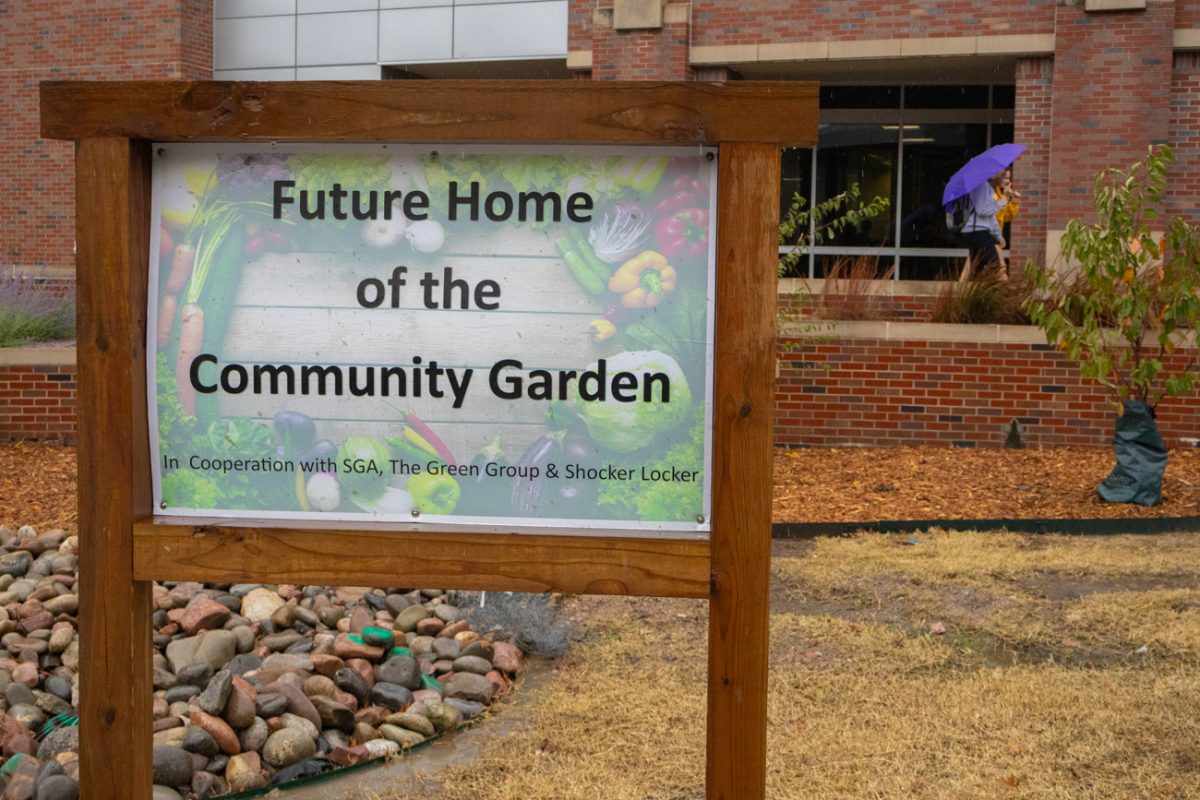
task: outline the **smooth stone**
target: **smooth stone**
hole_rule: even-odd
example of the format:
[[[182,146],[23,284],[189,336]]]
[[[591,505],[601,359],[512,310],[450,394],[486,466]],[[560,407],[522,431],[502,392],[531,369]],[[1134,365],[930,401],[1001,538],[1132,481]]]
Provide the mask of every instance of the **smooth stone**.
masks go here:
[[[352,733],[355,721],[354,712],[348,707],[327,697],[321,696],[316,696],[311,699],[319,714],[324,728],[333,728],[348,733]]]
[[[62,614],[73,615],[78,612],[79,604],[78,596],[74,594],[63,594],[47,599],[44,603],[44,608],[48,611],[56,616]]]
[[[444,702],[435,700],[433,701],[425,701],[414,705],[411,710],[414,713],[418,713],[429,719],[440,734],[457,729],[463,723],[463,716],[458,709]]]
[[[232,686],[232,674],[227,670],[221,670],[214,675],[204,690],[194,701],[202,710],[213,715],[220,715],[223,711],[228,700]]]
[[[460,655],[467,656],[467,655],[480,657],[492,662],[495,651],[495,647],[493,643],[483,639],[478,639],[461,646],[461,650]]]
[[[190,754],[181,747],[167,746],[158,746],[153,748],[152,763],[152,770],[153,782],[160,785],[173,787],[186,786],[190,785],[193,772],[193,763]]]
[[[277,633],[273,633],[263,637],[259,641],[259,645],[270,651],[278,653],[301,641],[304,637],[299,633],[293,630],[287,630]]]
[[[228,789],[224,779],[208,771],[201,771],[194,773],[191,786],[191,796],[199,800],[204,800],[224,794]]]
[[[216,742],[221,752],[234,756],[240,752],[240,743],[236,734],[230,726],[223,719],[208,714],[198,709],[194,709],[189,716],[191,724],[202,728],[211,735]]]
[[[392,741],[400,745],[402,749],[406,749],[421,743],[425,741],[425,737],[415,731],[395,725],[384,723],[379,729],[380,734],[384,739]]]
[[[49,652],[59,654],[63,653],[76,638],[76,633],[73,627],[69,625],[64,625],[53,630],[47,644]]]
[[[239,741],[242,751],[260,751],[270,734],[270,730],[265,720],[259,717],[255,717],[251,724],[239,732]]]
[[[320,734],[320,727],[303,717],[289,712],[282,715],[279,719],[280,723],[284,728],[288,728],[300,731],[310,738],[316,740]]]
[[[37,729],[45,722],[46,716],[44,712],[40,708],[35,705],[27,704],[19,704],[11,706],[8,710],[8,715],[22,724],[32,731]]]
[[[401,749],[400,745],[393,741],[381,737],[375,739],[367,740],[362,744],[368,753],[370,758],[388,757],[393,756],[399,753]]]
[[[44,760],[52,759],[64,753],[79,753],[79,728],[76,724],[54,730],[43,739],[37,749],[38,758]]]
[[[420,670],[416,660],[410,656],[400,655],[387,660],[375,668],[375,680],[379,681],[396,684],[411,690],[419,689],[421,685],[420,676]]]
[[[410,712],[401,712],[389,715],[386,719],[387,724],[398,726],[415,732],[427,738],[436,735],[436,730],[432,722],[423,715]]]
[[[203,630],[209,630],[221,627],[232,616],[230,609],[206,594],[198,594],[187,604],[181,616],[180,623],[185,633],[193,636]]]
[[[320,716],[313,704],[298,686],[292,685],[283,681],[277,681],[266,688],[270,691],[273,691],[283,695],[287,703],[287,711],[303,717],[309,721],[319,730],[321,723]]]
[[[463,720],[471,720],[480,716],[487,709],[484,704],[477,702],[460,698],[446,698],[442,701],[447,705],[452,707],[461,713]]]
[[[336,687],[354,696],[360,705],[365,704],[369,698],[370,687],[365,679],[356,671],[348,667],[343,667],[334,674],[333,680]]]
[[[164,697],[168,703],[187,702],[200,693],[201,691],[200,687],[192,685],[179,685],[166,690]]]
[[[379,738],[379,734],[377,728],[363,721],[357,721],[352,736],[353,740],[360,742],[364,742]]]
[[[353,641],[347,633],[339,636],[335,642],[333,650],[334,655],[347,660],[352,659],[362,659],[370,661],[377,661],[383,658],[385,652],[383,648],[369,645],[364,642]]]
[[[447,638],[435,638],[433,645],[433,653],[437,659],[444,659],[452,661],[457,658],[463,655],[459,642],[453,639]]]
[[[157,784],[153,784],[152,791],[151,800],[184,800],[179,792],[170,787]]]
[[[33,559],[29,552],[22,551],[18,551],[0,556],[0,574],[9,575],[16,577],[25,575],[28,571]]]
[[[443,682],[445,697],[457,697],[490,705],[494,692],[493,684],[483,675],[467,672],[456,672]]]
[[[316,747],[314,738],[299,730],[286,727],[270,735],[262,750],[263,760],[269,765],[278,769],[298,763],[316,754]]]
[[[386,651],[391,649],[395,644],[395,636],[392,631],[377,627],[369,626],[364,628],[361,635],[364,642],[368,645],[381,648]]]
[[[251,685],[239,676],[232,678],[229,695],[224,707],[224,718],[236,730],[243,729],[252,723],[257,713],[256,700],[258,695]]]
[[[325,634],[314,638],[314,650],[322,649],[322,652],[314,652],[309,656],[317,673],[332,679],[337,671],[345,667],[345,660],[332,654],[333,637],[328,637],[328,652],[324,652],[325,646]]]
[[[514,676],[520,672],[524,663],[524,656],[521,650],[515,645],[509,642],[498,641],[493,643],[492,663],[496,669],[510,676]]]
[[[435,642],[435,637],[415,635],[408,643],[409,648],[415,657],[428,654],[432,654]]]
[[[198,726],[189,726],[185,732],[182,745],[183,749],[191,753],[198,753],[208,758],[214,756],[220,751],[216,741],[209,732]]]
[[[461,656],[453,661],[453,665],[454,671],[485,675],[492,670],[492,664],[488,661],[478,656]]]
[[[267,718],[279,716],[287,710],[287,698],[281,694],[273,692],[264,692],[259,694],[256,703],[257,716]]]
[[[256,638],[254,630],[248,625],[239,624],[232,628],[235,638],[235,649],[240,654],[245,654],[250,652],[254,647],[256,643]]]
[[[335,684],[332,679],[322,675],[314,675],[306,679],[302,687],[303,692],[312,699],[318,696],[322,696],[332,698],[337,689]]]
[[[266,779],[261,772],[262,767],[260,754],[256,752],[248,752],[231,757],[225,771],[225,778],[231,792],[241,792],[265,787],[267,783]]]
[[[403,595],[393,593],[385,596],[384,601],[386,609],[396,617],[407,608],[412,605],[412,601]]]
[[[22,683],[12,682],[4,690],[4,696],[10,706],[19,704],[36,705],[36,696],[31,688]]]
[[[381,681],[376,683],[370,694],[370,702],[376,705],[382,706],[392,711],[401,711],[413,703],[413,693],[405,687],[399,685]]]
[[[436,636],[446,627],[444,622],[436,617],[428,617],[419,621],[416,626],[416,632],[420,635],[427,635]]]
[[[447,624],[455,623],[463,618],[463,612],[455,606],[447,604],[441,604],[433,607],[433,614]]]
[[[52,775],[39,779],[36,786],[35,800],[76,800],[79,796],[79,788],[75,781],[63,774],[58,775]]]
[[[49,716],[53,716],[61,713],[66,714],[76,714],[76,709],[72,703],[54,694],[47,692],[41,692],[37,694],[36,706]]]
[[[264,659],[262,669],[267,670],[312,672],[314,668],[312,660],[306,655],[290,653],[273,653]]]
[[[429,616],[429,611],[423,605],[412,605],[402,610],[397,616],[394,623],[395,629],[405,632],[415,631],[418,623]]]
[[[233,674],[239,676],[262,667],[263,661],[261,657],[249,652],[245,652],[236,656],[228,663],[226,668]]]
[[[11,672],[12,681],[19,684],[23,684],[31,689],[38,685],[40,677],[36,663],[23,662],[17,665]]]
[[[216,671],[208,664],[204,663],[194,663],[186,666],[178,671],[177,676],[181,684],[188,684],[205,687],[213,677]]]

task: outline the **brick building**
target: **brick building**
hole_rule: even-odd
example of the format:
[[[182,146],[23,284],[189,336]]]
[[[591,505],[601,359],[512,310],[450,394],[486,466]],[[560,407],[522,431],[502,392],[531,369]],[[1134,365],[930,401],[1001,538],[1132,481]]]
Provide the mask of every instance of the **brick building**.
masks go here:
[[[945,278],[961,252],[930,217],[944,180],[965,158],[989,145],[1012,139],[1030,147],[1016,167],[1025,202],[1011,235],[1014,260],[1045,259],[1068,218],[1088,215],[1092,177],[1102,168],[1131,163],[1151,142],[1170,142],[1178,157],[1171,184],[1173,211],[1200,215],[1200,0],[996,0],[962,3],[791,2],[776,0],[666,2],[662,0],[337,0],[148,0],[126,3],[24,1],[0,4],[0,108],[5,123],[0,131],[0,265],[22,271],[72,269],[70,149],[37,137],[36,83],[46,79],[364,79],[481,76],[675,80],[752,78],[819,80],[822,84],[822,132],[819,147],[785,156],[785,190],[822,198],[856,181],[869,192],[892,197],[891,214],[818,250],[804,269],[817,276],[830,257],[861,253],[897,263],[897,279]]]
[[[963,161],[992,144],[1016,140],[1029,148],[1016,164],[1016,181],[1025,198],[1009,237],[1013,262],[1051,260],[1068,219],[1089,216],[1092,178],[1105,167],[1129,165],[1152,143],[1170,142],[1177,156],[1170,183],[1170,210],[1200,220],[1200,0],[974,0],[967,2],[832,0],[823,3],[780,0],[509,0],[131,0],[125,3],[23,0],[0,5],[0,267],[10,271],[71,274],[73,267],[71,145],[38,138],[37,84],[47,79],[415,79],[445,77],[527,77],[596,80],[820,80],[821,128],[818,147],[784,153],[784,192],[822,199],[855,183],[892,201],[888,214],[813,251],[798,273],[818,278],[831,260],[846,256],[876,256],[900,281],[942,279],[955,272],[964,252],[945,231],[939,206],[942,184]],[[955,416],[953,408],[938,408],[930,425]],[[1195,435],[1185,419],[1176,435]]]

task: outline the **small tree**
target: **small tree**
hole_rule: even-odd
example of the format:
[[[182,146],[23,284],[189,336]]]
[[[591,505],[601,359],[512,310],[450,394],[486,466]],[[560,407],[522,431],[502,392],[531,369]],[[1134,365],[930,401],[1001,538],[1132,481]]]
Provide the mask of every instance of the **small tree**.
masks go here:
[[[1047,340],[1080,364],[1081,373],[1103,385],[1121,414],[1114,442],[1118,465],[1099,490],[1104,499],[1128,502],[1158,501],[1166,453],[1154,422],[1154,409],[1163,397],[1185,395],[1197,386],[1196,359],[1168,362],[1185,329],[1193,333],[1200,318],[1200,231],[1179,216],[1162,225],[1160,215],[1172,153],[1166,145],[1150,147],[1146,158],[1125,170],[1109,169],[1097,176],[1094,190],[1095,224],[1070,220],[1060,243],[1065,269],[1047,270],[1028,263],[1026,272],[1034,291],[1024,304],[1033,322],[1044,329]],[[1134,452],[1142,466],[1135,466],[1124,443],[1138,441],[1156,453]],[[1144,492],[1127,486],[1141,474]],[[1158,465],[1157,478],[1145,469],[1146,463]]]
[[[850,188],[820,203],[810,207],[806,198],[798,193],[794,194],[780,227],[779,244],[791,247],[779,260],[778,270],[781,277],[797,265],[809,246],[818,245],[842,231],[850,224],[856,225],[865,220],[882,214],[889,206],[889,199],[879,195],[864,203],[861,199],[861,191],[858,184],[853,184]]]

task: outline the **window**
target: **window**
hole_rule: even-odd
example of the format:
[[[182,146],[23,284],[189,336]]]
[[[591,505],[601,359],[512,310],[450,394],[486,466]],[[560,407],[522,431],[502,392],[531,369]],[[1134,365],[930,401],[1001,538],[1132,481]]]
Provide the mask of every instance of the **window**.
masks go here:
[[[888,212],[813,248],[800,263],[797,276],[822,277],[835,260],[858,256],[877,257],[881,274],[893,265],[896,280],[943,280],[957,275],[967,250],[945,229],[941,198],[945,182],[965,161],[993,144],[1011,141],[1014,92],[1011,86],[914,85],[910,86],[824,86],[821,91],[821,122],[817,146],[812,149],[790,149],[784,152],[782,194],[784,210],[795,193],[821,202],[857,183],[865,199],[881,195],[890,199]]]

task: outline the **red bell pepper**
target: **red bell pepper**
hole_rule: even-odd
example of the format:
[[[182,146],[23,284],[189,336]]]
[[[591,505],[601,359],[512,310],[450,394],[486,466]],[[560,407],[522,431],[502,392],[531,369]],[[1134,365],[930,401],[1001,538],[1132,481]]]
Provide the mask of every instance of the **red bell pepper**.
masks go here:
[[[703,257],[707,253],[709,237],[709,216],[706,210],[694,207],[680,210],[659,220],[656,226],[656,232],[659,252],[669,259],[674,257],[691,258]]]
[[[654,212],[656,216],[663,217],[685,208],[696,206],[705,206],[708,191],[706,185],[685,174],[678,177],[672,182],[666,193],[655,207]]]

